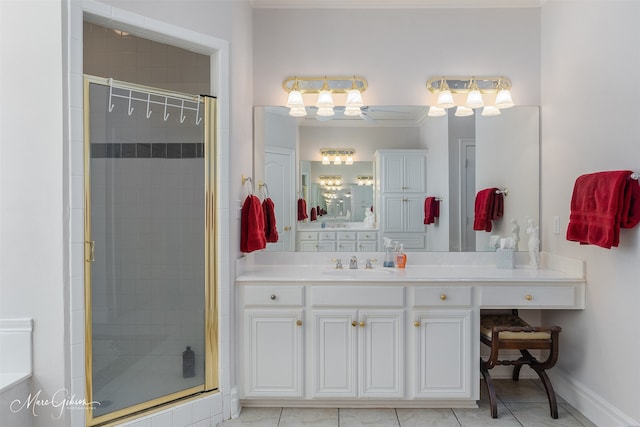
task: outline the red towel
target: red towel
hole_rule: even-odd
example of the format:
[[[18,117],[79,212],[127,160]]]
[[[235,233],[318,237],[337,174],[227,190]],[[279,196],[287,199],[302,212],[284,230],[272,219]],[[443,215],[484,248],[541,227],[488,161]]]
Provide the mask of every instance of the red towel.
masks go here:
[[[490,232],[492,229],[492,220],[497,220],[503,216],[504,206],[504,198],[502,193],[496,195],[497,188],[488,188],[479,191],[476,196],[475,203],[474,230],[485,231]]]
[[[316,208],[316,212],[317,216],[322,216],[323,214],[323,213],[319,205],[317,205]]]
[[[435,223],[435,219],[439,217],[440,212],[439,211],[440,202],[437,198],[433,197],[426,197],[424,204],[424,224],[431,224]]]
[[[306,200],[302,198],[301,198],[299,199],[298,200],[298,221],[301,221],[307,218],[308,218],[306,210]]]
[[[264,227],[264,217],[261,208],[260,200],[255,195],[249,195],[243,205],[241,213],[241,233],[240,250],[243,252],[250,252],[266,248],[266,241]]]
[[[566,235],[567,240],[580,242],[582,244],[592,244],[608,249],[619,246],[619,228],[632,228],[640,222],[640,187],[637,181],[630,178],[632,171],[620,171],[600,172],[579,176],[575,183],[571,203],[571,213]]]
[[[317,218],[316,208],[311,208],[310,215],[310,221],[314,221],[318,219]]]
[[[263,201],[262,206],[264,221],[264,227],[266,242],[270,243],[274,243],[278,241],[278,234],[276,226],[276,219],[273,200],[269,198],[267,198]]]

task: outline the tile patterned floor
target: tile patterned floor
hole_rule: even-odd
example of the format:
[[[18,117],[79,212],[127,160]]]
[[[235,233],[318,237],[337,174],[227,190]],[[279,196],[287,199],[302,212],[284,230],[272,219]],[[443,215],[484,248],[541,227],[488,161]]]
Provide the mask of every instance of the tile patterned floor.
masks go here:
[[[491,419],[489,412],[489,405],[483,384],[478,409],[373,409],[331,408],[327,409],[305,408],[244,408],[238,418],[222,423],[219,427],[367,427],[477,427],[492,426],[543,427],[547,426],[564,427],[597,427],[558,396],[559,412],[559,419],[555,420],[549,417],[549,410],[545,392],[539,380],[523,380],[516,383],[510,380],[495,380],[498,399],[498,419]]]

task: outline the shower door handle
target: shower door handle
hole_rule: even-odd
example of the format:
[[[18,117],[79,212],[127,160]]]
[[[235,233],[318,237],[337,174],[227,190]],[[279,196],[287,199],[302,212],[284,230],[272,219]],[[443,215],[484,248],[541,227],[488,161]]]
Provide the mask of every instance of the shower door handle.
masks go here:
[[[91,262],[95,262],[95,241],[91,240],[86,242],[89,246],[88,253],[88,257],[87,261]]]

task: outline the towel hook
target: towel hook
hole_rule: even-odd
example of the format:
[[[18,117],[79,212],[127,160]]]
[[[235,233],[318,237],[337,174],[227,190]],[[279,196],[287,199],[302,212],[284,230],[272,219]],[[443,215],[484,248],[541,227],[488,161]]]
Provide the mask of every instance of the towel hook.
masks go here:
[[[180,116],[180,121],[181,125],[185,121],[186,117],[183,112],[184,112],[184,101],[183,99],[181,103]]]
[[[131,116],[134,110],[135,109],[131,106],[132,100],[132,92],[130,89],[128,100],[129,98],[128,107],[128,115]]]
[[[109,98],[108,105],[109,103],[108,111],[111,112],[112,112],[115,106],[112,102],[112,97],[113,85],[112,87],[113,80],[111,77],[109,80]]]
[[[199,125],[202,120],[201,116],[200,118],[199,115],[200,107],[201,97],[199,94],[198,97],[196,112],[196,117],[195,124],[198,125]]]
[[[150,98],[151,94],[149,92],[147,98],[147,103],[146,118],[150,118],[152,111],[150,109]]]
[[[249,185],[249,194],[253,194],[252,179],[251,177],[245,176],[243,173],[242,178],[242,186],[244,186],[248,181]]]
[[[164,111],[163,118],[165,122],[166,122],[169,116],[169,113],[167,113],[167,109],[168,99],[169,98],[165,97],[164,107]]]
[[[260,190],[263,190],[264,194],[266,198],[269,198],[269,193],[267,184],[262,182],[263,181],[259,181],[258,185]]]

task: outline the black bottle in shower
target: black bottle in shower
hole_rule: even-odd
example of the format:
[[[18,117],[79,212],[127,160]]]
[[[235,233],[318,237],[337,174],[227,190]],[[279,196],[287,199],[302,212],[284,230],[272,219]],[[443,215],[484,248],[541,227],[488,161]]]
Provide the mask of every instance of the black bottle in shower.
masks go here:
[[[195,376],[195,354],[191,347],[187,346],[185,351],[182,352],[183,358],[183,378],[190,378]]]

